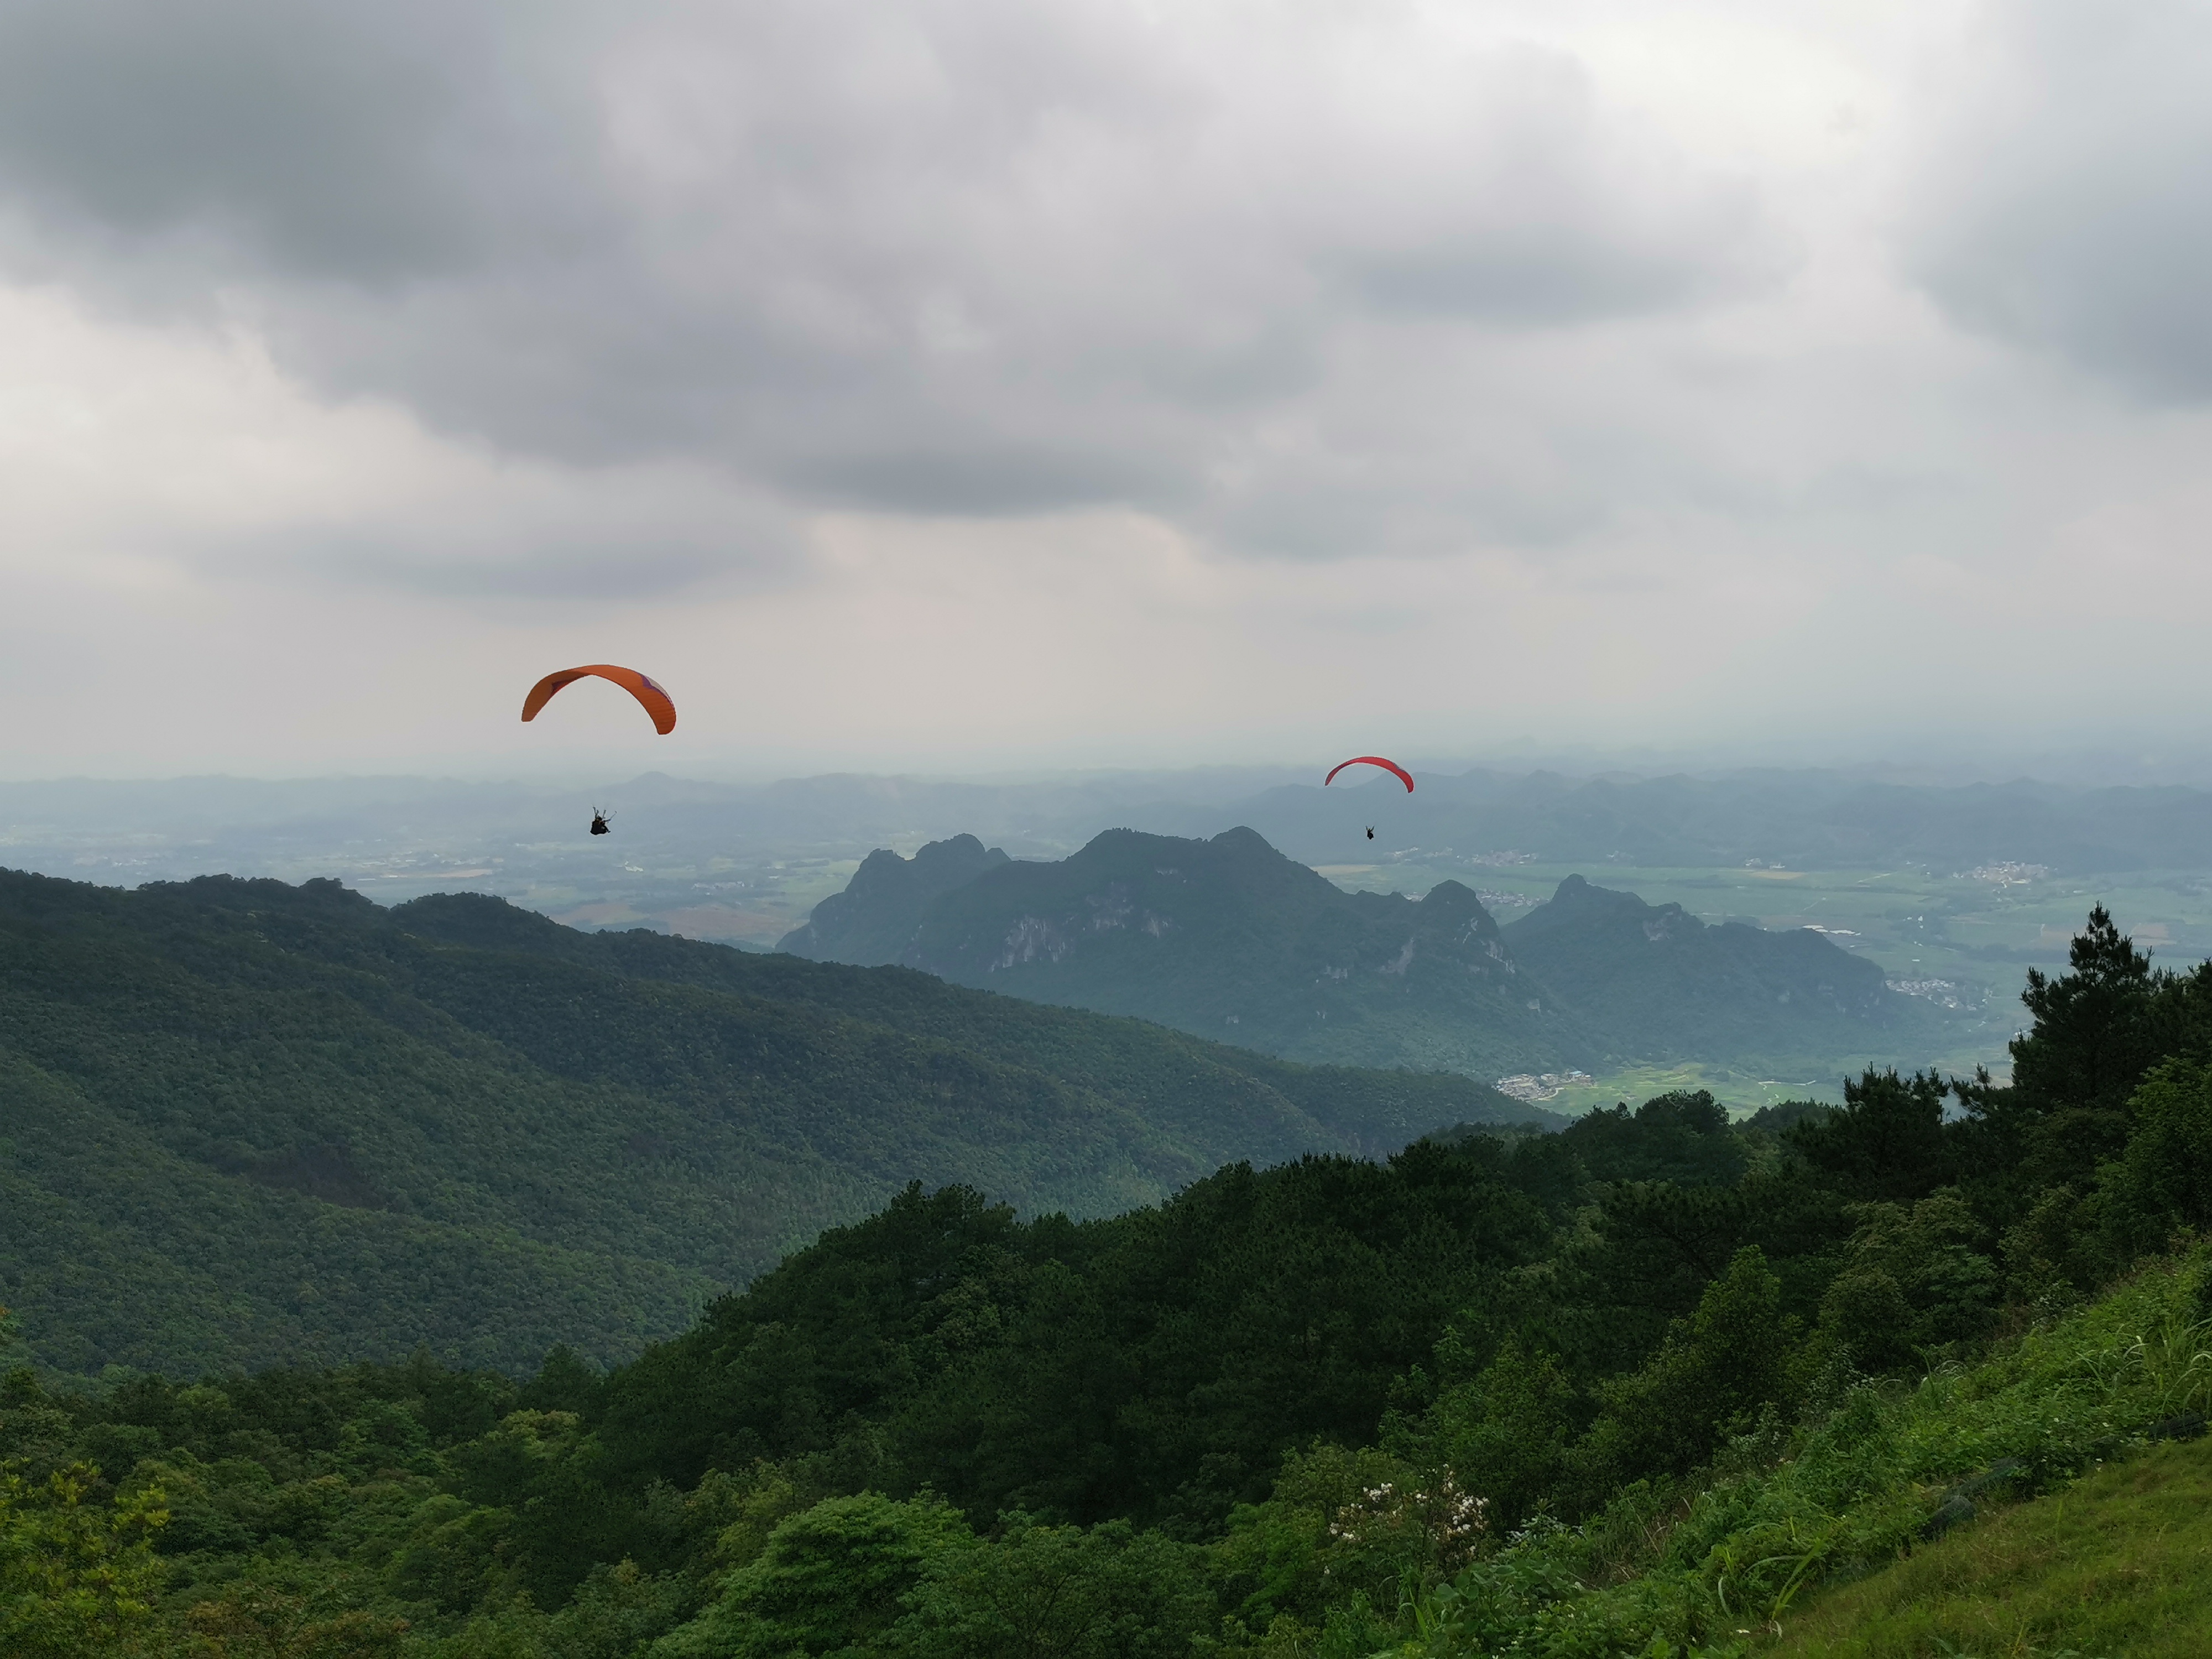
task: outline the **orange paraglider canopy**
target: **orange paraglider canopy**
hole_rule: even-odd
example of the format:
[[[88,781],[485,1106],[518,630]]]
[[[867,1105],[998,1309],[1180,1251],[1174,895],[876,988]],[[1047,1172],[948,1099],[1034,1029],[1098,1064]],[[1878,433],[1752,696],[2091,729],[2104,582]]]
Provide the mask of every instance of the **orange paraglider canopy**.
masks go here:
[[[647,712],[658,732],[665,736],[675,729],[677,712],[669,694],[649,677],[634,670],[614,665],[595,664],[563,670],[545,676],[532,688],[522,708],[521,720],[530,722],[557,691],[574,680],[590,676],[607,679],[628,690]]]
[[[1361,756],[1347,760],[1332,769],[1324,781],[1324,787],[1341,771],[1352,765],[1367,764],[1379,767],[1395,775],[1404,785],[1409,793],[1414,790],[1414,781],[1404,769],[1387,758],[1373,756]]]

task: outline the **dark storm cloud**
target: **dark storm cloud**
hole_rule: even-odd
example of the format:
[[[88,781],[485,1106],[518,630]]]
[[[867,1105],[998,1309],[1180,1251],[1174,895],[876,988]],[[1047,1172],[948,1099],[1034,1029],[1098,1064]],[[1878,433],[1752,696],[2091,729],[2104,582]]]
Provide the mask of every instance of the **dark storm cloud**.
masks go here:
[[[795,510],[835,503],[925,513],[1015,512],[1121,501],[1173,512],[1200,496],[1252,424],[1316,390],[1340,331],[1408,317],[1509,334],[1657,313],[1771,277],[1783,263],[1755,198],[1613,114],[1571,57],[1528,47],[1468,49],[1445,64],[1401,52],[1406,88],[1340,70],[1341,19],[1141,12],[1087,0],[710,4],[334,3],[332,0],[0,0],[0,180],[14,262],[133,305],[242,311],[288,368],[327,393],[392,396],[439,428],[575,465],[690,458],[782,492]]]
[[[1965,73],[1942,87],[1944,141],[1930,157],[1908,252],[1918,276],[1950,313],[1972,327],[2051,352],[2154,398],[2197,401],[2212,391],[2212,9],[2190,0],[2119,0],[2094,6],[2070,0],[2028,0],[1992,10]]]

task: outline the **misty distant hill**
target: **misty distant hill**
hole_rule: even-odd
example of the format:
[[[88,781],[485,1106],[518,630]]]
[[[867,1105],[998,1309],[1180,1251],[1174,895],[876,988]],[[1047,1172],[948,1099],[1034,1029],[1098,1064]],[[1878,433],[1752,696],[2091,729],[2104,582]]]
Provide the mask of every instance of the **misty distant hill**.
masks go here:
[[[1541,988],[1525,983],[1492,919],[1471,890],[1455,882],[1440,884],[1425,902],[1395,894],[1348,893],[1241,828],[1202,842],[1108,830],[1065,861],[1007,863],[945,894],[927,906],[898,960],[947,979],[1040,1000],[1134,1015],[1279,1054],[1346,1064],[1445,1068],[1481,1077],[1563,1063],[1593,1048],[1589,1034]]]
[[[902,884],[879,852],[871,882],[824,902],[836,927],[800,929],[783,941],[786,950],[821,953],[834,933],[881,952],[905,928],[895,960],[954,981],[1038,1000],[1134,1015],[1292,1058],[1348,1064],[1451,1068],[1478,1077],[1626,1060],[1875,1054],[1929,1031],[1933,1016],[1886,988],[1881,969],[1809,930],[1771,933],[1738,923],[1711,928],[1674,905],[1659,907],[1570,878],[1548,902],[1503,931],[1471,890],[1448,880],[1421,898],[1345,890],[1240,828],[1202,842],[1113,830],[1065,860],[996,863],[911,911],[916,875]],[[942,872],[952,859],[927,848],[913,863]]]
[[[816,905],[807,923],[780,941],[780,950],[808,957],[868,966],[897,963],[919,926],[924,909],[937,897],[1010,860],[1003,848],[986,848],[973,835],[925,844],[911,860],[879,848],[863,861],[844,890]]]
[[[1846,1053],[1921,1034],[1932,1023],[1925,1010],[1887,988],[1881,969],[1806,927],[1771,931],[1736,921],[1710,927],[1674,903],[1652,906],[1632,893],[1608,890],[1573,875],[1562,881],[1552,899],[1502,929],[1504,939],[1526,972],[1587,1012],[1615,1053],[1629,1057],[1723,1060],[1745,1056]]]

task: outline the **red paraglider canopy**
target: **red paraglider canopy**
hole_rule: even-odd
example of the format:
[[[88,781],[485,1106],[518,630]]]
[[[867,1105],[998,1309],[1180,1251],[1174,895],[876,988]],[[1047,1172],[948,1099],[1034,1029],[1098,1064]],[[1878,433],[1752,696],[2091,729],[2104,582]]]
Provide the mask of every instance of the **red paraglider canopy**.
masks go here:
[[[634,670],[613,665],[598,664],[563,670],[545,676],[533,686],[524,702],[521,720],[531,721],[558,690],[574,681],[586,677],[604,678],[629,691],[651,718],[658,732],[665,736],[675,729],[677,712],[668,692],[649,677]]]
[[[1338,773],[1353,765],[1366,764],[1380,767],[1395,775],[1404,785],[1408,793],[1414,790],[1414,780],[1404,769],[1387,758],[1373,756],[1362,756],[1349,759],[1332,769],[1324,781],[1324,787],[1334,781]]]

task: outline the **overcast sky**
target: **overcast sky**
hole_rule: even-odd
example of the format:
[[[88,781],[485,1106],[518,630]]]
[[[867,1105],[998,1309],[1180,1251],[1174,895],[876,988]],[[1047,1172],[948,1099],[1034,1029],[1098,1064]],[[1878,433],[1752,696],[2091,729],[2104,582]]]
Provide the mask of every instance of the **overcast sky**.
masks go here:
[[[1475,757],[1534,743],[1910,758],[1917,747],[2212,738],[2212,9],[2201,0],[1735,3],[1336,0],[0,0],[0,775],[539,770],[563,757],[722,774],[1324,758],[1349,747]],[[538,673],[594,659],[634,663],[672,688],[683,723],[663,740],[608,687],[576,687],[530,727],[514,715]]]

